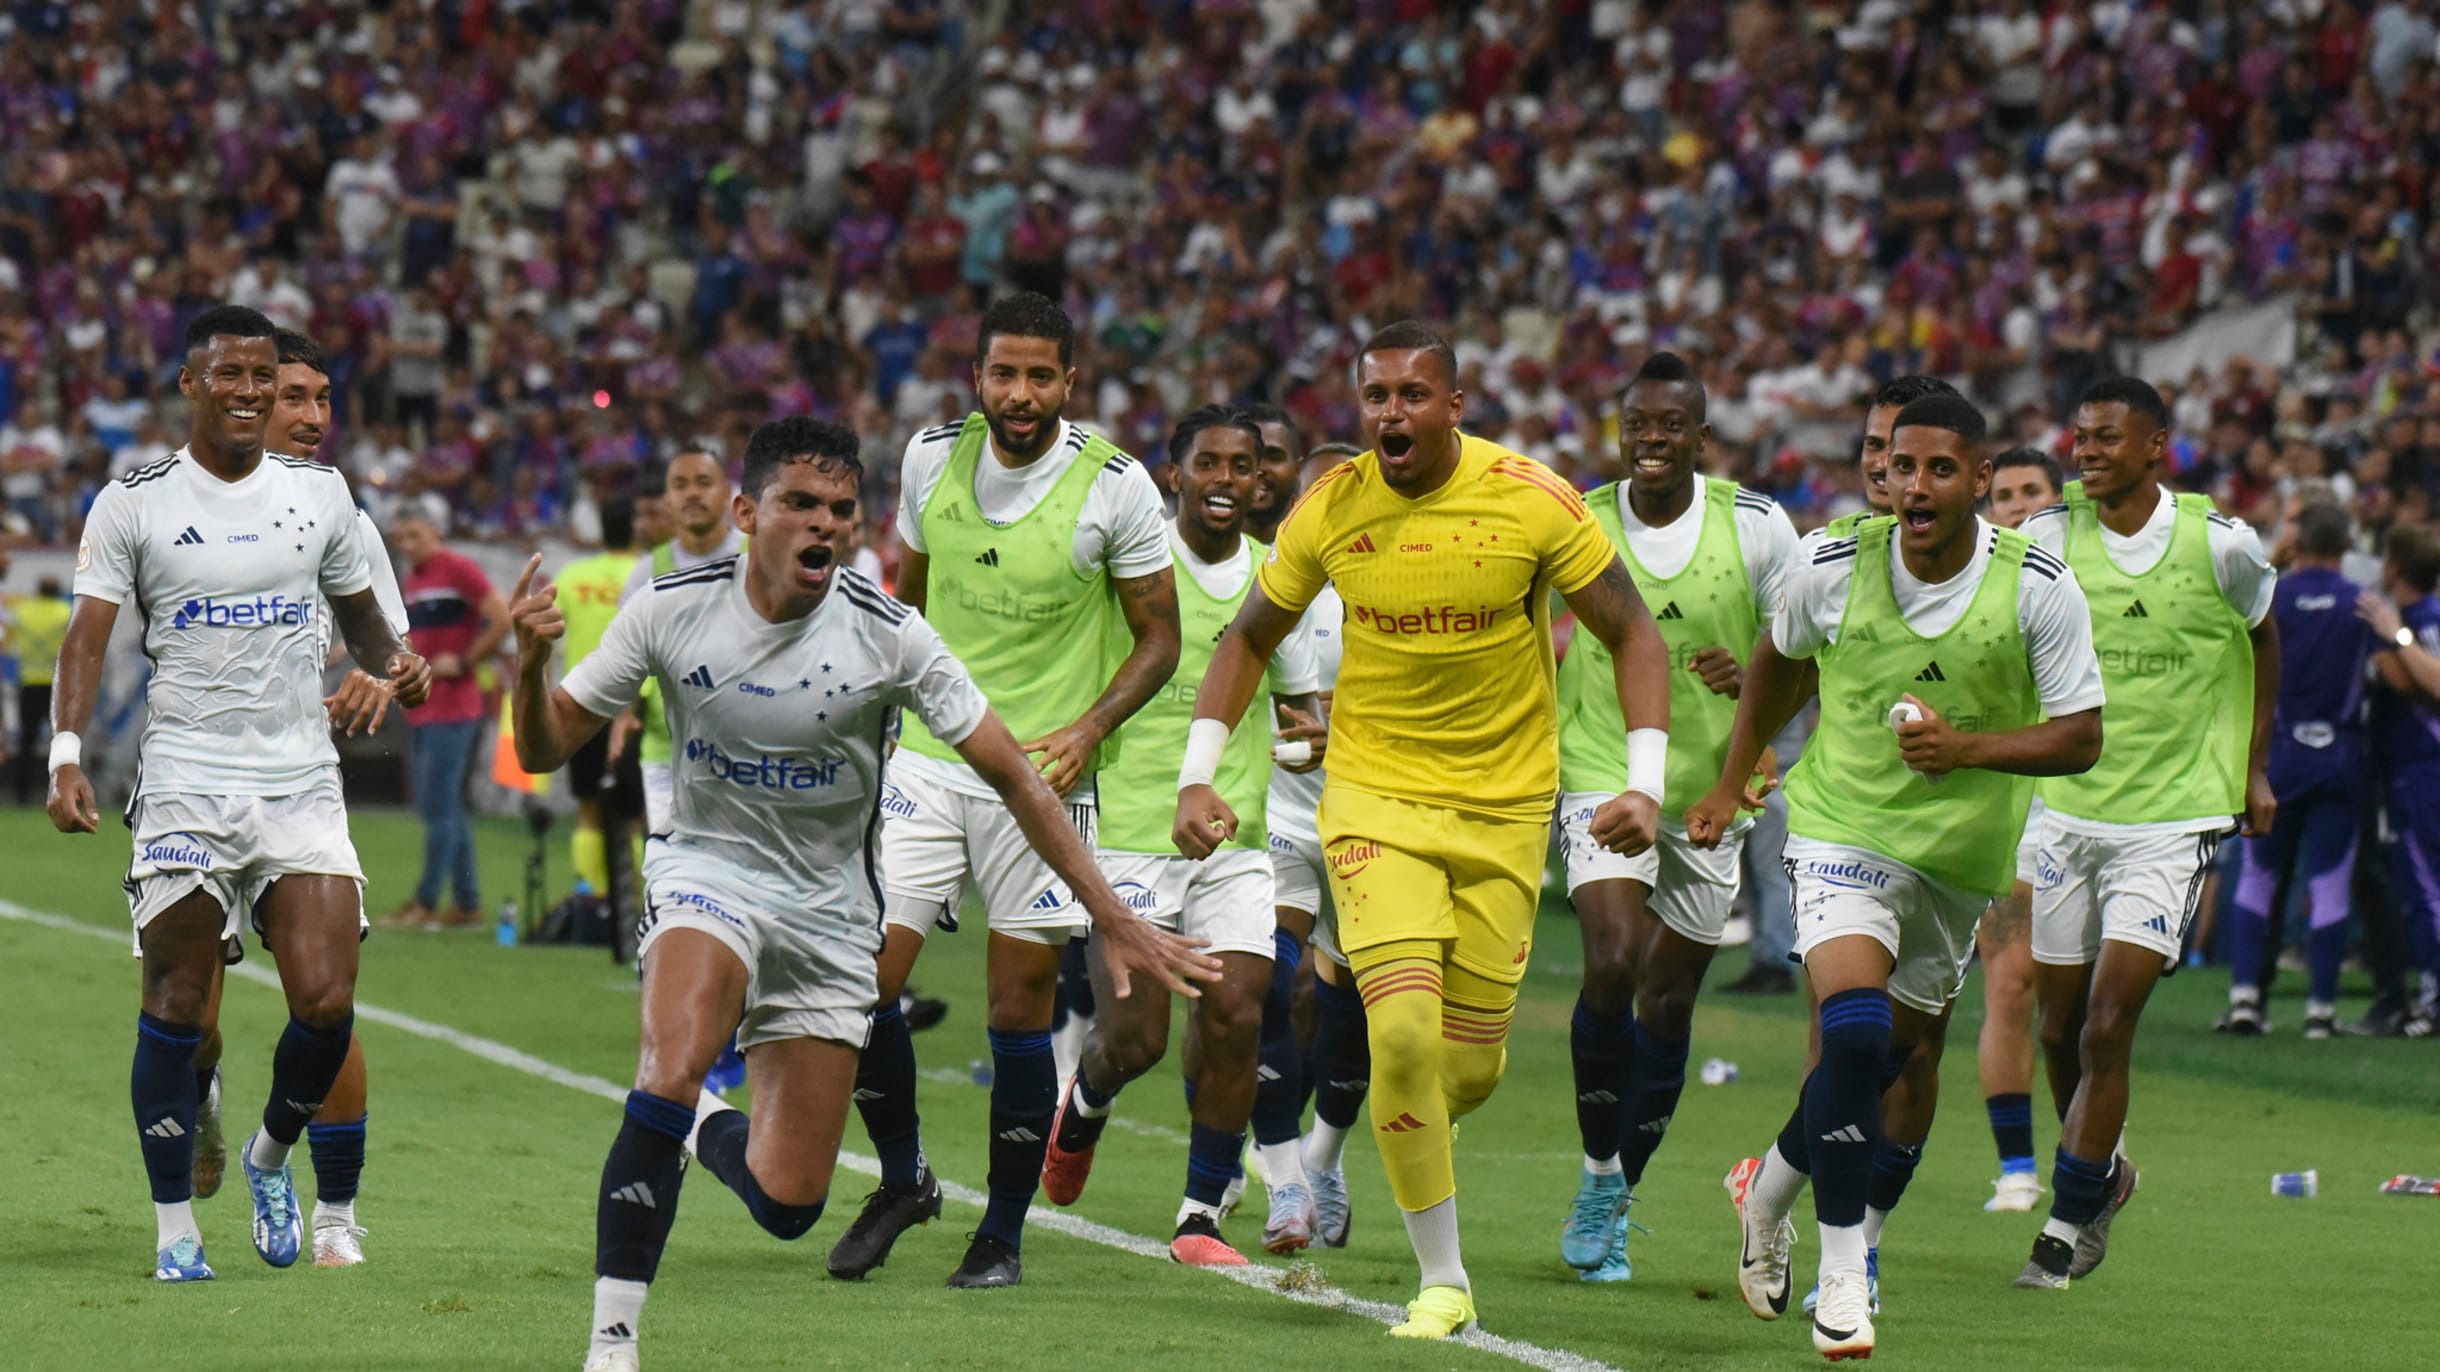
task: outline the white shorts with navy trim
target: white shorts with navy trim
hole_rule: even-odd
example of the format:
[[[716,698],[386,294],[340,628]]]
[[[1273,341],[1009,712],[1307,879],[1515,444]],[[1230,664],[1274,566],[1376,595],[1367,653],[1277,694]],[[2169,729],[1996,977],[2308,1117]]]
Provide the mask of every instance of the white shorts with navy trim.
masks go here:
[[[648,958],[659,939],[678,929],[698,930],[722,941],[744,966],[747,987],[736,1041],[741,1050],[759,1043],[804,1038],[838,1042],[859,1050],[865,1045],[870,1010],[878,998],[879,926],[873,921],[830,917],[802,910],[802,900],[728,863],[654,842],[647,853],[646,909],[639,935],[639,958]]]
[[[1629,880],[1643,885],[1648,893],[1646,908],[1670,929],[1692,942],[1715,947],[1720,943],[1739,888],[1742,850],[1752,819],[1741,816],[1712,850],[1694,847],[1682,823],[1663,819],[1655,846],[1632,857],[1603,848],[1589,835],[1592,816],[1616,793],[1566,793],[1561,799],[1558,818],[1570,896],[1585,885],[1604,880]]]
[[[299,793],[285,796],[215,795],[175,792],[142,794],[129,808],[134,850],[125,883],[139,956],[143,929],[162,913],[196,891],[208,892],[223,910],[224,958],[233,964],[241,959],[244,922],[271,884],[286,875],[330,875],[348,879],[357,886],[360,930],[369,930],[360,905],[364,879],[350,836],[340,783],[334,775]],[[264,934],[258,911],[252,919],[258,939]]]
[[[883,782],[880,857],[886,922],[928,936],[935,927],[955,933],[959,903],[969,884],[980,897],[990,931],[1057,946],[1085,933],[1091,919],[1066,883],[1059,880],[1024,836],[1001,800],[971,796],[942,785],[914,768],[891,766]],[[1093,800],[1070,798],[1068,814],[1089,847],[1096,831],[1096,809]]]
[[[2185,934],[2199,907],[2201,888],[2219,846],[2230,830],[2101,836],[2075,831],[2046,815],[2041,829],[2031,914],[2032,959],[2046,965],[2081,965],[2096,962],[2104,940],[2126,943],[2154,951],[2172,971],[2182,959]]]
[[[1205,954],[1248,953],[1270,960],[1276,953],[1275,883],[1270,855],[1265,851],[1237,848],[1220,850],[1199,861],[1179,855],[1099,851],[1096,863],[1120,900],[1141,917],[1167,931],[1208,942]]]
[[[1937,1014],[1956,997],[1963,984],[1978,921],[1992,898],[1934,880],[1910,866],[1866,849],[1790,836],[1784,849],[1796,930],[1795,952],[1802,957],[1821,944],[1840,937],[1862,934],[1881,944],[1894,961],[1887,988],[1890,998],[1924,1013]]]

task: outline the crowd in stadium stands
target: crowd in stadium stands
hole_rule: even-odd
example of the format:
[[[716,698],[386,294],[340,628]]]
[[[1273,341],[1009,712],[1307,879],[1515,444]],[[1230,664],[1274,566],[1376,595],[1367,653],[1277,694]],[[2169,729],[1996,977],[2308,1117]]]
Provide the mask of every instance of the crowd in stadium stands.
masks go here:
[[[1912,370],[1954,377],[2026,440],[2054,443],[2067,396],[2217,306],[2287,297],[2303,319],[2300,360],[2150,378],[2176,390],[2179,478],[2254,516],[2302,480],[2327,479],[2370,526],[2427,511],[2440,476],[2440,397],[2414,329],[2440,244],[2440,88],[2431,0],[1901,4],[1662,0],[1221,0],[950,6],[938,0],[279,3],[244,21],[158,0],[12,4],[0,22],[0,473],[9,539],[61,543],[108,475],[173,445],[177,330],[204,303],[233,298],[317,337],[331,361],[340,431],[327,445],[378,516],[417,503],[463,538],[590,530],[593,505],[692,436],[738,448],[754,422],[802,411],[851,421],[888,478],[905,433],[965,410],[979,302],[1006,285],[1044,290],[1086,323],[1082,414],[1126,448],[1151,449],[1172,417],[1206,400],[1278,399],[1318,438],[1353,436],[1348,363],[1368,328],[1408,314],[1444,321],[1461,342],[1470,425],[1592,484],[1614,467],[1611,397],[1644,353],[1664,346],[1699,359],[1712,392],[1718,468],[1777,494],[1807,524],[1854,505],[1857,402],[1876,378]]]

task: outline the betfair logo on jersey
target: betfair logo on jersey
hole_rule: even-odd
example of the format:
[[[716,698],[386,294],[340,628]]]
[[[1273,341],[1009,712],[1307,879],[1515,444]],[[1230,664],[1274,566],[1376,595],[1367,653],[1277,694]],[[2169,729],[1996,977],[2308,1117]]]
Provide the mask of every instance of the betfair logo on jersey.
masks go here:
[[[2186,652],[2112,646],[2103,648],[2096,644],[2100,664],[2104,672],[2140,677],[2161,676],[2183,672],[2189,667],[2192,655]]]
[[[753,788],[781,791],[802,791],[836,785],[843,765],[839,759],[811,759],[786,757],[732,758],[711,741],[698,738],[688,740],[684,755],[689,763],[701,763],[711,778]]]
[[[1152,889],[1139,882],[1128,880],[1115,883],[1112,887],[1113,892],[1127,908],[1139,914],[1151,915],[1158,907],[1158,897]]]
[[[313,602],[275,594],[237,600],[225,600],[209,597],[188,600],[174,613],[171,624],[173,630],[200,627],[225,628],[250,628],[295,626],[310,623],[313,613]]]
[[[1354,622],[1386,635],[1400,636],[1447,635],[1471,633],[1489,629],[1495,623],[1499,610],[1488,606],[1465,609],[1447,605],[1406,612],[1389,612],[1350,602],[1348,606]]]
[[[1032,596],[993,585],[979,586],[958,578],[943,577],[931,594],[948,595],[965,611],[1026,624],[1041,623],[1057,619],[1067,611],[1067,602],[1057,598]]]

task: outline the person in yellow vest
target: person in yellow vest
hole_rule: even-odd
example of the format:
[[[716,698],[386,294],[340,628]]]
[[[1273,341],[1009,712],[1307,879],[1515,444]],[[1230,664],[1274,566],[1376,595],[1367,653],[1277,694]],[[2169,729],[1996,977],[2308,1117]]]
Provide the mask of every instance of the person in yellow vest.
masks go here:
[[[615,911],[628,910],[632,863],[625,847],[632,824],[641,817],[641,782],[632,752],[612,764],[607,730],[589,740],[570,757],[567,770],[579,813],[571,844],[572,868],[581,887],[608,896]],[[565,623],[562,672],[572,670],[597,648],[620,607],[623,591],[639,559],[635,544],[635,500],[624,496],[605,499],[599,509],[603,546],[600,552],[563,567],[554,578]],[[614,888],[613,867],[621,878]],[[622,860],[613,863],[614,850]]]
[[[35,595],[9,597],[7,618],[11,621],[8,636],[10,652],[19,663],[19,706],[13,782],[16,802],[23,806],[40,797],[44,781],[35,748],[49,713],[54,668],[72,608],[57,577],[48,575],[39,581]]]
[[[732,487],[727,467],[718,454],[699,446],[678,453],[665,468],[661,502],[675,533],[667,541],[653,547],[632,567],[620,597],[622,606],[644,592],[654,579],[740,554],[746,537],[733,527],[730,516]],[[612,732],[607,755],[615,765],[632,745],[640,746],[646,831],[663,832],[669,814],[673,782],[671,741],[658,685],[654,682]]]

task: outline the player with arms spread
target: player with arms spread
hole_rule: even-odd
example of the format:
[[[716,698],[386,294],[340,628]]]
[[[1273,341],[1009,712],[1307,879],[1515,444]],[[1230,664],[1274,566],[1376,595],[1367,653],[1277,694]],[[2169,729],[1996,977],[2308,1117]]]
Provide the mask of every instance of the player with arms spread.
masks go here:
[[[1368,341],[1358,361],[1358,402],[1371,451],[1325,476],[1298,503],[1202,684],[1179,786],[1175,839],[1182,853],[1201,859],[1234,835],[1238,819],[1211,783],[1268,662],[1327,581],[1342,595],[1346,637],[1329,732],[1330,769],[1317,816],[1339,924],[1368,1017],[1375,1135],[1422,1270],[1422,1290],[1396,1336],[1444,1338],[1471,1325],[1476,1313],[1459,1247],[1451,1122],[1488,1099],[1504,1070],[1506,1036],[1527,961],[1558,778],[1558,721],[1547,604],[1554,589],[1616,659],[1615,688],[1629,727],[1629,789],[1602,806],[1590,826],[1597,843],[1632,854],[1653,844],[1666,764],[1667,650],[1626,569],[1575,492],[1540,464],[1458,430],[1465,408],[1449,343],[1411,320],[1386,327]]]
[[[1181,993],[1218,970],[1181,940],[1144,926],[1113,895],[1054,795],[930,625],[838,561],[854,534],[862,471],[855,435],[838,425],[795,417],[765,425],[751,437],[733,519],[753,539],[745,555],[662,577],[613,622],[601,645],[555,690],[547,680],[555,640],[566,631],[552,588],[532,592],[538,556],[517,585],[517,752],[526,770],[548,773],[634,702],[648,676],[662,681],[676,744],[670,828],[649,842],[639,1065],[622,1126],[606,1160],[597,1206],[597,1283],[588,1370],[635,1368],[637,1323],[675,1214],[685,1149],[739,1195],[758,1224],[785,1240],[809,1231],[825,1203],[876,987],[881,885],[870,840],[879,818],[883,753],[899,709],[909,708],[995,789],[1014,824],[1074,890],[1101,934],[1116,997],[1159,981]],[[757,1096],[753,1121],[701,1088],[734,1024]]]
[[[288,1153],[330,1093],[349,1052],[362,919],[362,874],[349,838],[322,682],[323,600],[358,665],[384,679],[401,705],[419,704],[429,690],[429,667],[405,647],[379,604],[344,477],[334,469],[264,451],[281,368],[272,323],[255,310],[221,305],[189,325],[179,387],[192,406],[188,446],[103,488],[79,546],[76,603],[58,668],[48,814],[62,833],[95,832],[99,820],[78,737],[93,712],[105,650],[122,605],[137,607],[154,670],[129,822],[135,851],[126,882],[143,970],[142,1008],[130,1092],[158,1222],[157,1279],[176,1282],[211,1278],[191,1206],[200,1082],[195,1067],[208,1000],[247,907],[264,946],[275,947],[290,1018],[273,1058],[269,1100],[241,1159],[253,1203],[255,1249],[274,1267],[293,1265],[303,1241]]]
[[[2088,768],[2101,749],[2101,683],[2081,594],[2066,567],[2016,533],[1994,529],[1973,513],[1990,482],[1983,416],[1962,398],[1935,395],[1910,403],[1896,419],[1887,474],[1898,517],[1864,521],[1848,539],[1817,534],[1802,545],[1769,629],[1753,650],[1726,759],[1710,793],[1685,813],[1691,840],[1714,843],[1726,832],[1756,758],[1804,698],[1804,657],[1818,664],[1823,722],[1788,781],[1796,947],[1819,994],[1820,1056],[1776,1145],[1732,1174],[1743,1229],[1738,1286],[1756,1316],[1774,1320],[1788,1305],[1789,1212],[1810,1173],[1823,1248],[1812,1342],[1831,1361],[1872,1355],[1874,1343],[1864,1221],[1885,1089],[1961,985],[1978,916],[2007,887],[2034,777]]]

